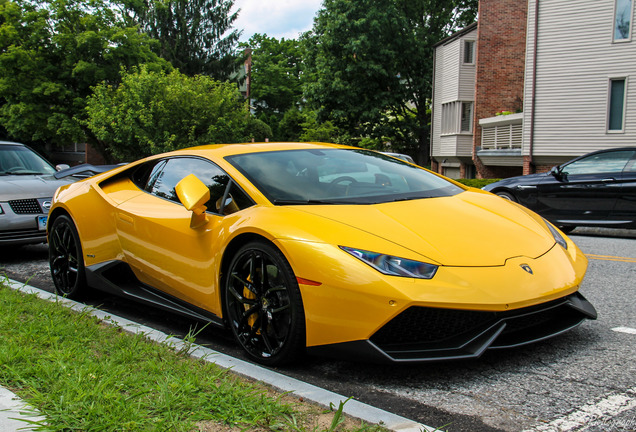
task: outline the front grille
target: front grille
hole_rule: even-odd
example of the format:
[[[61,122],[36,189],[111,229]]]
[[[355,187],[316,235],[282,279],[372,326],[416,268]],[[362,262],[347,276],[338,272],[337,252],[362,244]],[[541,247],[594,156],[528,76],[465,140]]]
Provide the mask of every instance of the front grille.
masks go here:
[[[20,230],[0,231],[0,242],[9,241],[17,241],[35,239],[40,239],[45,238],[46,232],[35,229],[27,229],[25,230]]]
[[[372,342],[383,349],[392,350],[427,349],[427,347],[444,348],[458,347],[497,324],[505,321],[506,326],[500,337],[502,345],[518,343],[527,338],[539,337],[539,333],[558,331],[582,321],[582,314],[565,305],[564,298],[532,307],[502,312],[496,312],[412,307],[404,311],[389,322],[370,338]]]
[[[37,199],[23,199],[21,200],[10,200],[9,204],[12,210],[16,214],[42,214],[43,212],[41,208]]]
[[[375,333],[371,339],[376,344],[380,346],[389,345],[403,345],[429,343],[439,343],[465,333],[473,331],[477,328],[487,327],[497,320],[496,312],[487,312],[417,307],[411,307],[400,314]]]

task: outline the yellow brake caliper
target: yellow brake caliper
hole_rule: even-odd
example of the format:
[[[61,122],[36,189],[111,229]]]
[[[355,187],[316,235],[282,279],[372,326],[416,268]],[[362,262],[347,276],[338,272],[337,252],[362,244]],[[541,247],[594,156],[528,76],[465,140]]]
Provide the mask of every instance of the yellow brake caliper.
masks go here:
[[[247,299],[255,300],[256,298],[256,294],[254,293],[245,286],[244,285],[243,293],[243,297]],[[253,327],[255,323],[258,316],[258,314],[256,313],[252,313],[248,318],[248,326]],[[251,306],[247,304],[244,304],[244,308],[246,312]],[[247,278],[247,282],[252,282],[250,279],[251,276]],[[260,330],[256,332],[258,333],[256,334],[260,334]]]

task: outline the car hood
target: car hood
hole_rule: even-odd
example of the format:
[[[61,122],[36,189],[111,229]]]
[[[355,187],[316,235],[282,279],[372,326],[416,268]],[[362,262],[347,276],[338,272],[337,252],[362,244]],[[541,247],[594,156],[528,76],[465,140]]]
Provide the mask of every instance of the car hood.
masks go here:
[[[410,250],[435,263],[448,266],[503,266],[507,259],[515,257],[537,258],[555,246],[555,240],[539,217],[516,205],[491,194],[467,191],[451,197],[435,198],[371,205],[315,206],[297,207],[297,209],[363,231]],[[338,245],[369,250],[370,245],[360,244],[361,237],[350,230],[338,230]],[[391,253],[383,250],[371,250],[380,253]]]
[[[481,189],[489,191],[501,186],[505,186],[512,187],[518,185],[538,185],[551,174],[547,173],[539,173],[537,174],[528,174],[530,175],[512,177],[500,180],[496,182],[488,184]]]
[[[5,201],[17,199],[36,198],[49,198],[53,196],[55,191],[59,187],[73,182],[75,180],[67,178],[60,179],[47,175],[22,175],[18,176],[15,175],[11,176],[4,176],[0,177],[0,200]]]

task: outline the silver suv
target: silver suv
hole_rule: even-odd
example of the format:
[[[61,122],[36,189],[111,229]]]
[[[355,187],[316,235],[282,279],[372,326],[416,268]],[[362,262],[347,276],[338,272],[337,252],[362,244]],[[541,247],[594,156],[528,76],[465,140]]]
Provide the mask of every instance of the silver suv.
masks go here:
[[[69,167],[66,165],[59,165],[55,167],[31,149],[23,144],[12,142],[0,141],[0,246],[16,245],[46,242],[46,223],[52,197],[59,186],[75,181],[72,177],[59,179],[54,176],[56,172]]]

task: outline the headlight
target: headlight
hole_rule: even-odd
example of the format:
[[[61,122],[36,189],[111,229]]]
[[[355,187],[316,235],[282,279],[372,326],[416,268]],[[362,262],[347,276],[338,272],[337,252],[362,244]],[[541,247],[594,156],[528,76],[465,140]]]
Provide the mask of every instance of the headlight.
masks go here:
[[[567,242],[559,232],[559,231],[552,226],[549,222],[544,220],[548,228],[552,234],[553,236],[555,241],[565,249],[567,250]]]
[[[435,274],[438,266],[431,264],[407,259],[363,250],[342,246],[340,248],[374,268],[383,274],[397,276],[424,279],[431,279]]]

